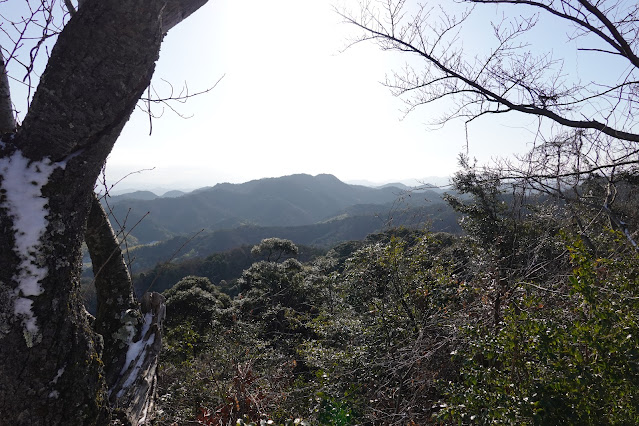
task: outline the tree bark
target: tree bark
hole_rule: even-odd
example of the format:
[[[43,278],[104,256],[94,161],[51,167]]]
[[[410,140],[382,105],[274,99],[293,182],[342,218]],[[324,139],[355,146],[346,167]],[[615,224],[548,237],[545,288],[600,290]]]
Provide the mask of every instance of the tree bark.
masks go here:
[[[126,348],[123,352],[129,333],[125,324],[137,328],[142,319],[142,315],[134,296],[129,272],[123,257],[115,234],[110,224],[106,213],[94,194],[85,234],[85,241],[92,261],[97,299],[97,311],[94,328],[97,333],[103,336],[104,342],[104,348],[102,359],[105,366],[105,372],[106,382],[109,389],[114,385],[124,363],[122,356],[126,354]]]
[[[11,99],[9,82],[4,59],[0,53],[0,134],[10,132],[14,132],[16,128],[16,124],[15,120],[13,107]]]
[[[112,410],[106,373],[111,382],[117,367],[103,365],[104,360],[122,358],[113,354],[113,336],[103,337],[92,329],[79,294],[79,277],[81,270],[81,246],[93,196],[93,186],[108,155],[143,91],[149,85],[165,29],[162,22],[167,5],[175,2],[183,5],[184,10],[202,0],[124,0],[116,1],[86,0],[60,34],[22,127],[15,132],[4,136],[0,148],[0,425],[63,425],[110,424]],[[151,340],[154,326],[149,323],[143,336],[139,327],[128,344]],[[132,304],[128,294],[121,295],[121,306]],[[156,325],[161,319],[161,307],[156,307],[155,318]],[[24,203],[35,203],[36,209],[24,209]],[[106,334],[112,327],[101,329]]]
[[[191,0],[187,1],[181,0],[168,0],[166,6],[163,10],[162,21],[162,31],[165,33],[192,14],[207,2],[209,0]]]
[[[110,399],[117,412],[131,424],[142,424],[154,418],[155,400],[157,385],[157,374],[158,356],[162,347],[162,323],[165,317],[166,310],[164,297],[158,293],[145,293],[142,299],[141,308],[143,320],[133,341],[127,348],[126,361],[116,381],[109,390]]]
[[[94,324],[95,331],[103,337],[104,347],[102,358],[109,400],[123,420],[132,424],[137,424],[153,418],[157,362],[161,347],[162,331],[161,327],[165,312],[164,297],[157,293],[148,293],[143,296],[142,307],[135,299],[132,281],[121,251],[119,243],[103,208],[94,194],[85,234],[85,240],[92,260],[97,298],[97,314]]]

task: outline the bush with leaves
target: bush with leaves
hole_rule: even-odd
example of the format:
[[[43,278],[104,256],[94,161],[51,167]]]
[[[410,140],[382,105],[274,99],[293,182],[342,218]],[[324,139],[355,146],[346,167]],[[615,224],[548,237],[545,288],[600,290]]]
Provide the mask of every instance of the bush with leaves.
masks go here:
[[[215,321],[224,321],[228,323],[229,319],[225,313],[231,306],[231,298],[222,292],[206,278],[192,276],[188,276],[179,281],[177,284],[163,293],[166,298],[167,316],[166,325],[169,327],[183,323],[186,321],[190,322],[194,325],[201,331]]]
[[[334,290],[338,296],[337,302],[311,322],[318,339],[305,342],[303,355],[316,372],[318,388],[316,414],[328,424],[357,424],[371,422],[378,424],[423,424],[431,418],[431,406],[441,395],[437,382],[438,378],[454,372],[449,355],[451,343],[454,339],[453,315],[462,302],[457,298],[459,283],[453,279],[449,269],[450,265],[443,253],[452,249],[452,240],[445,238],[439,239],[427,233],[403,230],[397,230],[396,236],[391,232],[372,241],[354,254],[342,272],[335,272],[332,277]]]
[[[167,310],[174,318],[168,322],[160,384],[165,420],[178,422],[197,421],[203,424],[235,424],[236,419],[252,420],[269,419],[280,422],[301,417],[309,412],[307,394],[296,394],[295,388],[304,387],[300,374],[306,371],[303,361],[297,354],[296,347],[308,331],[304,324],[314,308],[310,298],[318,293],[312,290],[315,280],[304,277],[314,269],[306,267],[293,258],[280,263],[260,261],[255,263],[243,273],[237,284],[239,295],[232,301],[205,278],[187,277],[165,292],[167,299]]]
[[[463,279],[482,297],[474,300],[473,314],[493,323],[496,328],[504,312],[520,289],[520,283],[533,280],[539,282],[552,281],[557,273],[564,273],[567,269],[564,244],[559,237],[559,230],[568,225],[558,205],[537,193],[531,193],[514,181],[505,181],[496,173],[479,169],[462,156],[459,161],[462,168],[453,178],[453,188],[458,195],[446,194],[445,198],[454,210],[462,214],[461,225],[465,232],[464,245],[466,252],[466,263],[460,268]]]
[[[252,248],[251,253],[254,257],[265,256],[267,262],[278,262],[283,257],[288,258],[297,256],[299,249],[292,241],[285,239],[273,237],[264,239],[257,245]]]
[[[233,285],[236,296],[230,304],[208,280],[190,278],[167,293],[169,305],[177,309],[176,323],[169,323],[161,389],[167,418],[180,422],[197,421],[203,424],[232,424],[239,419],[246,423],[270,420],[279,425],[299,418],[314,424],[422,424],[448,422],[467,424],[628,424],[639,415],[639,325],[638,254],[623,234],[608,231],[595,235],[596,254],[580,239],[572,236],[573,224],[566,221],[560,205],[545,204],[525,193],[505,194],[503,184],[468,169],[458,180],[459,196],[449,200],[463,215],[467,235],[460,237],[399,228],[369,237],[365,242],[343,245],[309,265],[290,258],[280,262],[259,260],[251,265]]]
[[[470,326],[466,328],[469,346],[455,355],[463,365],[461,381],[450,385],[449,393],[440,418],[461,422],[513,424],[576,424],[583,425],[634,424],[639,414],[639,290],[636,285],[639,278],[639,257],[634,248],[623,248],[622,241],[610,242],[612,250],[606,258],[594,258],[581,239],[569,238],[568,243],[572,270],[563,288],[543,288],[537,283],[529,283],[509,308],[497,329]],[[562,303],[550,303],[549,292],[560,299]]]

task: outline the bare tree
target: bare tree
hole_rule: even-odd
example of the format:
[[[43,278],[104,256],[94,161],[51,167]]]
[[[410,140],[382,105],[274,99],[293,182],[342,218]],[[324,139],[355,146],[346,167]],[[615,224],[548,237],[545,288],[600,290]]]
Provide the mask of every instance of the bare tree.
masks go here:
[[[636,213],[637,184],[639,177],[639,154],[627,142],[621,143],[605,136],[606,144],[600,139],[593,140],[588,133],[581,130],[576,130],[558,135],[549,140],[544,140],[523,156],[519,157],[515,161],[504,159],[486,168],[508,181],[516,181],[522,190],[545,194],[561,201],[564,208],[575,222],[580,233],[591,250],[597,251],[589,236],[598,233],[604,218],[608,227],[624,234],[628,242],[637,249],[636,235],[630,230],[639,228],[639,218]]]
[[[0,414],[0,424],[142,424],[152,416],[156,359],[160,343],[159,327],[164,314],[162,297],[151,293],[139,304],[133,297],[130,279],[112,230],[92,190],[106,158],[142,94],[148,88],[164,34],[204,4],[207,0],[125,0],[114,2],[83,0],[77,10],[70,1],[43,0],[38,2],[25,0],[31,15],[14,22],[3,21],[0,27],[7,34],[7,25],[18,31],[11,49],[3,45],[0,87],[0,130],[3,134],[0,144]],[[96,281],[99,302],[97,319],[86,314],[79,292],[79,276],[81,271],[80,246],[85,238],[95,265],[99,265]],[[19,81],[32,90],[32,81],[40,80],[20,126],[16,125],[16,114],[10,96],[7,68],[11,62],[19,62],[27,75]],[[46,49],[48,61],[41,78],[32,80],[39,49]],[[37,27],[42,33],[35,39],[27,35],[27,28]],[[33,43],[24,59],[17,54],[24,44]],[[47,43],[54,44],[49,52]]]
[[[599,198],[597,208],[634,243],[623,219],[611,208],[619,179],[636,174],[639,163],[639,131],[636,110],[639,103],[639,3],[616,0],[601,0],[594,3],[588,0],[466,0],[458,4],[413,4],[404,0],[366,0],[355,13],[344,9],[338,11],[346,21],[364,30],[355,42],[374,41],[384,50],[404,52],[412,56],[410,64],[387,79],[385,84],[406,102],[408,113],[426,104],[438,103],[447,108],[433,123],[440,124],[459,118],[467,125],[474,120],[495,114],[522,114],[536,117],[540,120],[533,150],[518,163],[508,162],[499,164],[500,177],[526,178],[533,188],[549,191],[565,200],[594,201],[584,198],[580,189],[586,178],[599,177],[608,195]],[[576,46],[575,56],[585,63],[606,63],[605,71],[584,82],[568,71],[566,58],[556,56],[552,46],[535,43],[535,32],[542,21],[563,29],[566,39],[556,39],[558,51],[565,50],[566,43]],[[470,52],[464,48],[464,39],[481,36],[483,51],[474,47]],[[490,19],[486,13],[491,6],[500,12]]]
[[[551,120],[563,126],[607,135],[619,140],[639,142],[634,114],[637,102],[639,78],[639,58],[636,52],[639,41],[638,23],[639,5],[633,2],[602,1],[592,4],[585,0],[466,0],[469,7],[457,15],[452,14],[443,6],[412,6],[404,0],[365,1],[357,14],[343,10],[339,11],[346,21],[361,28],[364,34],[355,41],[374,40],[383,49],[411,53],[420,59],[420,68],[408,65],[405,70],[396,73],[386,83],[396,94],[404,97],[410,111],[422,105],[448,99],[456,106],[441,117],[441,122],[460,117],[469,122],[484,115],[518,112]],[[600,60],[617,67],[618,72],[599,76],[600,81],[581,82],[574,79],[563,69],[565,59],[554,57],[551,48],[532,46],[528,36],[541,19],[555,18],[570,31],[569,38],[578,40],[584,47],[578,49],[581,55],[601,55]],[[513,18],[502,17],[497,21],[485,22],[484,31],[475,29],[489,48],[483,56],[464,51],[460,35],[480,4],[503,5],[513,12]],[[615,74],[616,81],[610,81],[610,74]]]

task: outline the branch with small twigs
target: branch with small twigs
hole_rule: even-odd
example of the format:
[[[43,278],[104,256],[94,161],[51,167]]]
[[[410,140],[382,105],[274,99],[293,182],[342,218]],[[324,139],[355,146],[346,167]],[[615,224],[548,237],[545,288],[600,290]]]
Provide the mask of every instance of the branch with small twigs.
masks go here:
[[[169,259],[164,262],[160,263],[160,271],[174,260],[181,251],[189,244],[200,234],[205,231],[202,229],[197,232],[189,238],[177,249],[173,253],[169,258]],[[144,292],[148,292],[153,286],[159,277],[159,273],[156,273],[155,277]]]
[[[175,108],[171,103],[174,102],[185,103],[190,99],[210,92],[217,87],[217,86],[225,76],[225,73],[216,81],[214,85],[204,90],[193,93],[189,93],[188,84],[185,82],[180,92],[176,94],[173,86],[168,80],[160,79],[169,86],[169,92],[168,96],[161,96],[153,85],[147,87],[147,96],[141,98],[137,106],[141,110],[148,115],[149,123],[149,135],[152,135],[153,125],[153,119],[157,119],[162,117],[164,113],[164,106],[181,118],[186,119],[191,118],[191,116],[186,116]],[[152,109],[152,105],[161,105],[162,109],[160,113],[154,113]]]
[[[346,22],[359,28],[363,33],[351,45],[364,41],[374,41],[381,49],[410,53],[426,61],[424,68],[418,72],[407,66],[406,70],[394,74],[395,80],[387,83],[395,95],[404,97],[408,113],[419,106],[449,98],[458,106],[435,122],[440,125],[452,119],[465,117],[467,124],[480,116],[514,111],[547,119],[566,127],[592,130],[620,140],[639,142],[639,134],[634,130],[633,105],[639,101],[639,92],[635,89],[639,67],[639,58],[634,51],[639,41],[636,19],[609,18],[625,6],[616,2],[591,4],[585,0],[559,0],[555,8],[534,0],[467,0],[474,6],[458,15],[440,8],[439,20],[432,15],[435,9],[418,8],[411,15],[405,2],[400,0],[362,2],[360,14],[337,10]],[[563,68],[563,60],[554,58],[551,51],[538,54],[531,53],[529,42],[520,38],[527,36],[537,23],[537,18],[516,16],[491,23],[496,45],[484,56],[466,54],[459,40],[459,29],[478,3],[503,3],[534,6],[576,25],[583,31],[601,39],[629,61],[631,69],[624,73],[623,81],[610,84],[594,82],[583,85],[578,81],[570,81]],[[634,17],[639,11],[639,6],[630,5],[619,13]],[[573,6],[561,11],[561,5]]]

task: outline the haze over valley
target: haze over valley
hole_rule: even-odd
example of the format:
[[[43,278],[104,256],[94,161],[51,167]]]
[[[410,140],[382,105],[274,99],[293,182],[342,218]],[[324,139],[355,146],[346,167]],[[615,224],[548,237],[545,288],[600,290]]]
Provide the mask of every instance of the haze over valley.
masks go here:
[[[317,175],[298,174],[276,178],[267,178],[239,184],[224,183],[187,192],[171,191],[159,196],[147,190],[103,197],[102,203],[110,213],[112,225],[116,230],[124,229],[122,235],[127,235],[127,243],[136,259],[132,264],[133,271],[140,271],[173,257],[174,261],[186,257],[201,257],[243,245],[257,244],[262,238],[275,237],[290,239],[298,244],[320,247],[329,247],[342,241],[363,239],[369,234],[396,226],[427,227],[437,231],[458,232],[457,216],[441,197],[443,190],[434,188],[412,189],[402,184],[386,185],[376,188],[360,185],[345,184],[334,176],[325,174]],[[173,254],[184,243],[184,248]]]

